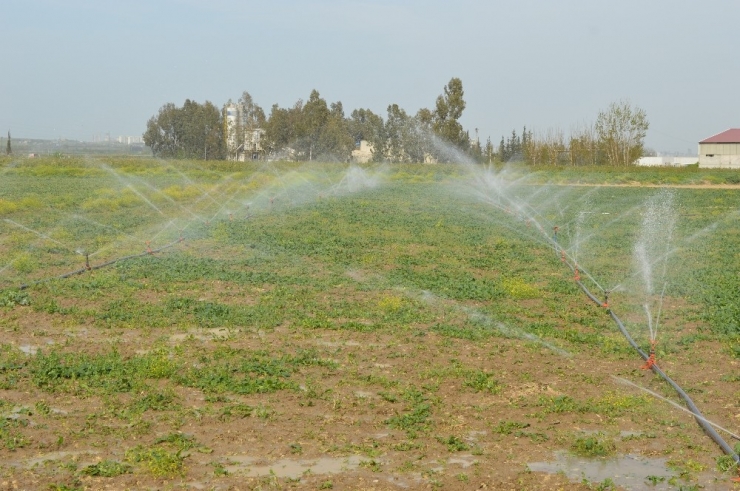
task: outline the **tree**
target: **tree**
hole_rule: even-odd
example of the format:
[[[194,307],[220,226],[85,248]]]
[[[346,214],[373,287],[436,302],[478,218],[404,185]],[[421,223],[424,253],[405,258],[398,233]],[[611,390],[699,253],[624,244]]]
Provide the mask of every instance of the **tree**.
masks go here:
[[[308,100],[303,108],[301,116],[301,130],[305,138],[303,144],[304,152],[308,154],[308,160],[313,160],[313,155],[323,153],[323,149],[319,146],[321,134],[329,118],[329,109],[325,100],[321,96],[315,88],[311,93]]]
[[[155,156],[164,158],[223,159],[225,154],[222,118],[221,113],[213,104],[207,101],[203,105],[187,99],[181,109],[171,103],[165,104],[147,123],[147,130],[143,136],[145,144],[150,147]]]
[[[607,110],[599,113],[595,124],[595,128],[599,144],[605,153],[608,162],[613,165],[620,166],[628,166],[638,159],[642,155],[644,139],[649,125],[645,111],[637,107],[633,108],[629,102],[621,101],[616,103],[612,103]]]
[[[444,93],[437,98],[434,113],[434,120],[433,127],[436,134],[445,141],[457,147],[462,150],[466,150],[469,145],[469,139],[458,120],[461,116],[466,106],[462,82],[459,78],[452,78],[448,84],[444,87]]]
[[[8,134],[6,146],[6,155],[10,155],[12,154],[11,145],[11,138],[10,131],[8,131]]]
[[[599,151],[594,128],[592,124],[582,124],[571,129],[571,134],[569,144],[569,150],[570,162],[572,166],[591,165],[596,165],[599,159]]]
[[[299,99],[292,108],[280,108],[276,103],[272,107],[270,115],[265,125],[265,135],[264,146],[269,153],[276,155],[285,152],[289,153],[295,150],[291,145],[295,146],[301,135],[301,117],[303,110],[303,101]],[[283,159],[291,155],[282,155]]]
[[[368,109],[356,109],[351,114],[348,124],[348,129],[357,146],[363,140],[367,141],[371,148],[374,161],[380,161],[384,158],[385,140],[384,122],[382,118]]]

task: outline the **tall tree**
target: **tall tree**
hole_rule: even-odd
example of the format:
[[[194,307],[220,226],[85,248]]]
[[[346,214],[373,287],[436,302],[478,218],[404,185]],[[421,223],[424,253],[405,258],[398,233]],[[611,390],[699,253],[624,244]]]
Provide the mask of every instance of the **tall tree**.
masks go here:
[[[380,161],[384,158],[385,152],[385,135],[383,119],[368,109],[356,109],[352,111],[348,124],[349,131],[357,145],[363,140],[368,142],[372,150],[374,161]]]
[[[11,138],[10,131],[8,131],[8,134],[6,148],[6,155],[10,155],[12,154],[11,145]]]
[[[291,108],[280,108],[276,103],[272,107],[270,115],[265,125],[266,130],[264,144],[267,151],[273,155],[285,158],[291,158],[296,149],[297,144],[302,135],[301,120],[303,109],[303,101],[299,99]]]
[[[629,102],[625,101],[611,103],[608,109],[599,113],[594,127],[598,137],[599,145],[603,150],[609,163],[618,166],[628,166],[638,159],[642,155],[644,140],[649,124],[645,111],[637,107],[633,108]]]
[[[314,155],[323,153],[323,148],[320,148],[320,138],[330,114],[326,101],[321,97],[318,91],[314,89],[311,93],[308,100],[303,108],[301,119],[301,129],[304,136],[304,151],[308,156],[308,160],[313,160]]]
[[[444,87],[444,93],[437,98],[434,113],[434,122],[433,126],[436,134],[441,138],[451,144],[463,150],[467,149],[469,145],[469,139],[458,120],[461,116],[466,106],[462,82],[459,78],[452,78],[448,84]]]

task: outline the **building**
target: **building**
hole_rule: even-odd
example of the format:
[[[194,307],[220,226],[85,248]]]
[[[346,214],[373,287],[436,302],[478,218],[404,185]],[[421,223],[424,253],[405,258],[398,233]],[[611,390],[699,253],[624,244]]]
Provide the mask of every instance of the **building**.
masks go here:
[[[237,161],[258,160],[263,152],[262,141],[265,133],[265,129],[251,127],[245,122],[245,118],[240,109],[242,107],[232,103],[226,105],[226,129],[227,133],[226,138],[228,159]]]
[[[740,128],[733,128],[720,133],[699,142],[699,168],[717,168],[740,169]]]
[[[675,167],[680,167],[695,164],[699,161],[696,156],[692,157],[659,156],[652,156],[650,157],[642,157],[635,162],[636,165],[641,166],[652,166]]]
[[[357,140],[355,148],[351,153],[351,158],[352,162],[361,163],[366,163],[371,161],[373,157],[373,148],[371,144],[365,140]]]

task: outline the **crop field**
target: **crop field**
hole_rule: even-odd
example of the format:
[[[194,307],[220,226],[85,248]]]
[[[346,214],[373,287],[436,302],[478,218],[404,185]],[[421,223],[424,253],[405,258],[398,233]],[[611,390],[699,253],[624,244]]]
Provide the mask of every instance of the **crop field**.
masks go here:
[[[349,166],[343,164],[213,163],[82,157],[0,160],[0,489],[451,489],[732,489],[735,463],[702,431],[668,384],[651,372],[616,327],[607,310],[617,311],[635,341],[647,352],[653,340],[658,365],[683,388],[734,447],[740,427],[740,197],[730,174],[705,172],[697,182],[688,171],[658,172],[658,183],[693,184],[697,187],[608,186],[642,180],[627,175],[491,169],[465,165]],[[579,287],[570,264],[593,294],[608,299],[608,308],[594,304]]]

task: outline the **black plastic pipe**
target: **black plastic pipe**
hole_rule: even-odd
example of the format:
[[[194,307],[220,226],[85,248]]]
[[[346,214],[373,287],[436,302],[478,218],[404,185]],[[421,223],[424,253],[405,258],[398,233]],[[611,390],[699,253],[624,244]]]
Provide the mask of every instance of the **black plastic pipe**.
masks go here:
[[[665,380],[678,393],[694,416],[696,421],[702,428],[720,447],[727,455],[731,456],[737,465],[740,466],[740,457],[733,449],[717,432],[707,421],[693,401],[683,389],[655,364],[652,364],[650,368],[655,373]],[[623,335],[629,343],[640,355],[646,362],[650,356],[643,350],[639,346],[628,332],[620,318],[610,308],[605,307],[610,315],[617,325]],[[600,307],[604,307],[606,303],[597,298],[579,279],[575,281],[585,294],[596,304]],[[570,267],[573,272],[577,268],[566,260],[566,264]]]
[[[181,238],[177,240],[153,250],[148,250],[144,252],[121,257],[93,266],[89,266],[89,257],[86,257],[86,267],[73,271],[56,276],[39,280],[29,283],[20,285],[17,289],[23,290],[35,285],[47,282],[56,279],[63,279],[82,274],[88,271],[98,270],[123,261],[155,254],[172,247],[184,241]]]

